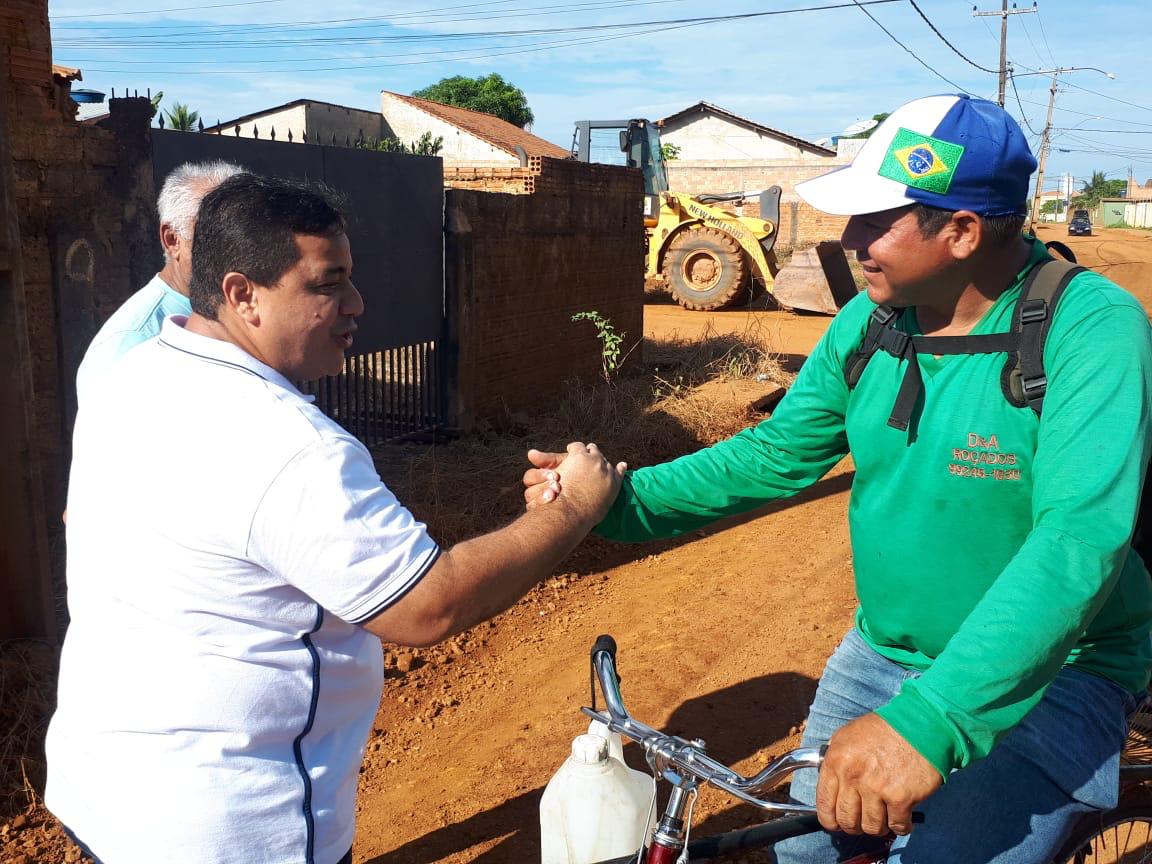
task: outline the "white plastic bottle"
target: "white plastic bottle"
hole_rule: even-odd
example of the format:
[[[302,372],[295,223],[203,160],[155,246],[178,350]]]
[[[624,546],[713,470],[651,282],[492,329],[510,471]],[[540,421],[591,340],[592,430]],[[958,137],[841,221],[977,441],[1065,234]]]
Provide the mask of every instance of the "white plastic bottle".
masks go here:
[[[652,807],[653,783],[647,775],[629,768],[620,760],[609,756],[609,738],[596,734],[585,734],[573,739],[571,755],[548,783],[540,803],[542,864],[586,864],[634,853],[643,845],[654,823],[655,814]]]

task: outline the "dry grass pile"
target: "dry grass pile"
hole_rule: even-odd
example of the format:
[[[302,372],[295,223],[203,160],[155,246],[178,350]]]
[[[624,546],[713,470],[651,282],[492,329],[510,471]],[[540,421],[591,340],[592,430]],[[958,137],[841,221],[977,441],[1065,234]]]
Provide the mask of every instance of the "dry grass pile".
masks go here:
[[[34,790],[43,790],[45,766],[43,752],[44,737],[55,703],[55,688],[58,659],[57,650],[43,642],[28,640],[0,641],[0,816],[25,808],[34,798]]]
[[[569,381],[558,394],[542,394],[539,408],[510,412],[471,437],[430,447],[423,445],[389,445],[376,450],[377,465],[386,483],[417,516],[428,523],[437,540],[446,546],[503,524],[522,509],[521,475],[528,466],[525,454],[530,447],[560,451],[569,440],[595,441],[610,460],[625,460],[633,467],[654,464],[708,446],[763,418],[749,407],[751,393],[766,393],[791,383],[792,377],[757,329],[738,335],[705,334],[704,338],[646,342],[644,359],[612,381]],[[717,384],[745,382],[755,388],[742,397]]]

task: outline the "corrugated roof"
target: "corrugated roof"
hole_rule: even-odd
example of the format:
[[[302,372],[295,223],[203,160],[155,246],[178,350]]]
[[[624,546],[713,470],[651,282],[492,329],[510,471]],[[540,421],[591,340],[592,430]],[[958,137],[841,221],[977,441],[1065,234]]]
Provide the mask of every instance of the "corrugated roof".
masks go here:
[[[836,156],[836,151],[772,128],[740,116],[710,103],[701,101],[681,111],[657,121],[657,125],[662,127],[669,122],[687,117],[693,114],[711,112],[722,116],[756,131],[778,138],[799,147],[821,155]]]
[[[58,77],[67,81],[82,80],[82,74],[80,69],[56,64],[52,64],[52,73],[54,77]]]
[[[568,150],[524,130],[493,115],[474,111],[388,91],[383,92],[461,129],[512,155],[516,155],[515,147],[519,145],[531,156],[543,156],[563,159],[570,155]]]

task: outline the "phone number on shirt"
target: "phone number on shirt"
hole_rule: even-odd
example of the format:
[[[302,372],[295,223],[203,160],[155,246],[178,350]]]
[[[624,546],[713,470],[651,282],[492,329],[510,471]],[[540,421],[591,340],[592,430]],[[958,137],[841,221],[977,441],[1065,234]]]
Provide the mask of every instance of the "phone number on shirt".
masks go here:
[[[1020,469],[993,469],[976,466],[954,464],[950,464],[948,469],[950,474],[954,476],[986,479],[1019,481],[1021,477]]]

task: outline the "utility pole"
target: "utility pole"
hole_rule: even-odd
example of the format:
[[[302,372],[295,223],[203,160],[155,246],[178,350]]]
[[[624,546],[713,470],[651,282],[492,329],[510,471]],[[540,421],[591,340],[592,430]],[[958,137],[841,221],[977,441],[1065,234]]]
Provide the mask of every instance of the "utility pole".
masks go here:
[[[973,17],[980,17],[997,16],[1001,17],[1000,51],[998,95],[998,104],[1003,108],[1005,104],[1005,96],[1008,74],[1007,51],[1007,37],[1008,15],[1025,14],[1038,12],[1035,1],[1031,8],[1019,9],[1013,4],[1011,11],[1008,6],[1008,0],[1002,0],[1002,9],[998,11],[978,11],[977,7],[973,6]]]
[[[1042,135],[1039,149],[1038,168],[1035,191],[1031,208],[1028,229],[1030,233],[1035,233],[1035,225],[1040,205],[1040,198],[1043,187],[1044,170],[1050,146],[1052,120],[1056,95],[1058,91],[1057,84],[1058,75],[1063,69],[1052,70],[1052,80],[1046,122]]]

